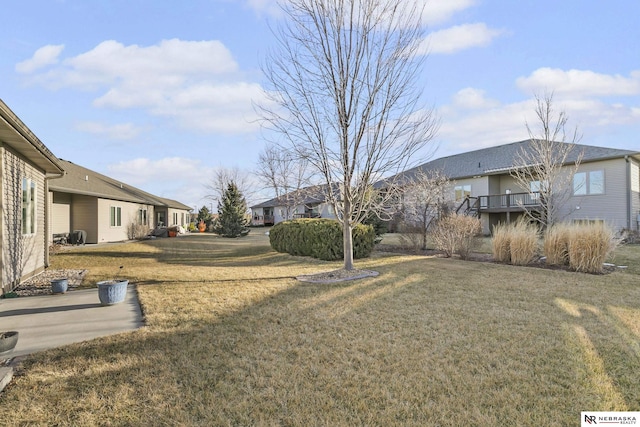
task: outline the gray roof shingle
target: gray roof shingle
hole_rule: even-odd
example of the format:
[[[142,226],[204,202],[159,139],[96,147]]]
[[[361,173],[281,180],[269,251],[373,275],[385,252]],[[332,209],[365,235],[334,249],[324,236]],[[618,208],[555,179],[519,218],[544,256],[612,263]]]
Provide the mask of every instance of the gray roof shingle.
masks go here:
[[[159,197],[129,185],[68,161],[60,159],[60,163],[65,171],[65,174],[62,178],[51,180],[49,186],[52,191],[84,195],[129,202],[187,210],[191,210],[192,208],[177,201],[170,199]]]
[[[520,150],[527,150],[531,143],[531,139],[508,144],[476,150],[437,159],[408,170],[398,175],[404,179],[411,179],[418,170],[438,170],[451,179],[469,178],[474,176],[504,173],[515,166],[514,161]],[[634,151],[577,144],[568,157],[567,164],[574,163],[578,157],[579,153],[583,153],[582,163],[623,157],[640,155],[639,151]]]

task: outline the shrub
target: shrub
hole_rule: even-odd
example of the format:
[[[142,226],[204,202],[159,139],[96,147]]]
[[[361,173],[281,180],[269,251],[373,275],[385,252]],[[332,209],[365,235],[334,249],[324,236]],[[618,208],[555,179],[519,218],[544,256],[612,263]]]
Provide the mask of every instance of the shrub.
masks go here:
[[[129,240],[135,240],[133,239],[139,240],[144,239],[149,233],[149,227],[145,225],[139,223],[135,221],[133,221],[128,224],[127,229],[127,236]]]
[[[452,214],[445,217],[438,221],[436,228],[432,233],[435,247],[449,257],[456,253],[463,259],[467,259],[471,252],[478,242],[477,237],[481,231],[480,219],[465,215]]]
[[[271,247],[276,251],[299,256],[309,256],[324,260],[337,260],[343,258],[343,243],[342,226],[338,221],[327,219],[299,219],[279,223],[272,227],[269,234]],[[375,244],[375,233],[372,226],[359,224],[352,229],[354,259],[368,257],[371,253]]]
[[[570,268],[579,272],[594,273],[601,273],[603,270],[604,261],[609,257],[618,245],[619,241],[610,227],[600,223],[584,223],[572,226],[572,230],[568,248],[569,264]]]
[[[399,233],[399,241],[401,246],[406,250],[417,252],[424,248],[423,245],[423,237],[420,228],[414,225],[408,224],[406,222],[402,222],[398,225]]]
[[[557,223],[546,231],[544,236],[543,251],[546,258],[546,263],[550,265],[569,265],[569,245],[572,233],[572,227],[565,223]]]
[[[537,226],[523,218],[512,224],[498,224],[494,229],[492,244],[492,251],[494,259],[499,262],[510,263],[514,265],[527,265],[533,261],[538,251],[538,242],[539,238]]]
[[[516,221],[511,229],[511,236],[509,239],[509,250],[512,265],[529,265],[534,259],[538,252],[538,248],[539,234],[537,226],[525,219],[521,219]]]
[[[510,226],[502,223],[494,226],[492,242],[492,253],[494,260],[498,262],[509,263],[511,262],[510,251],[510,239],[511,235],[510,230]]]

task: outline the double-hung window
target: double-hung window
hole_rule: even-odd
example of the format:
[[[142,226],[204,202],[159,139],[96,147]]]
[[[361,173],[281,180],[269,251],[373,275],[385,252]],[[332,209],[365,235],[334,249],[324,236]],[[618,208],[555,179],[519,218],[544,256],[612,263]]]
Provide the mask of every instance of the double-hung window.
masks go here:
[[[122,225],[122,216],[121,207],[117,206],[111,206],[110,209],[110,226],[113,227],[121,227]]]
[[[37,200],[37,189],[36,182],[28,178],[23,178],[22,183],[22,235],[36,234],[37,214],[37,208],[36,204]]]
[[[147,209],[143,208],[140,208],[138,212],[138,223],[142,225],[146,225],[148,224],[147,215]]]

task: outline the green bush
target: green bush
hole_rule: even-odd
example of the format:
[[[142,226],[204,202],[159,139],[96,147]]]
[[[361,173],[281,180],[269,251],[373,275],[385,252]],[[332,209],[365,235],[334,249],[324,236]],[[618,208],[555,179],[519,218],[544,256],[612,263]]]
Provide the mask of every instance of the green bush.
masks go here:
[[[271,247],[276,251],[298,256],[309,256],[324,260],[338,260],[343,258],[343,246],[342,227],[338,221],[327,219],[298,219],[279,223],[272,227],[269,234]],[[355,226],[352,231],[354,252],[355,259],[368,257],[372,251],[375,243],[375,233],[372,226],[359,224]]]

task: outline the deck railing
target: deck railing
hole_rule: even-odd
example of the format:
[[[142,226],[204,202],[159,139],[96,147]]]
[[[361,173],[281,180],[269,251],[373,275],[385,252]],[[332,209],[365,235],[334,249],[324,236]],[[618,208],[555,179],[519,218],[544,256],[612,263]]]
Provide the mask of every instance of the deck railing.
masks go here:
[[[481,212],[500,211],[504,212],[509,211],[519,211],[525,209],[533,209],[540,206],[540,192],[531,192],[529,193],[509,193],[494,195],[486,195],[475,197],[467,196],[461,203],[456,210],[457,213],[463,213],[469,215],[479,215]]]
[[[520,208],[532,208],[540,205],[540,196],[539,192],[532,192],[528,193],[514,193],[494,195],[479,196],[479,210],[499,209]]]

